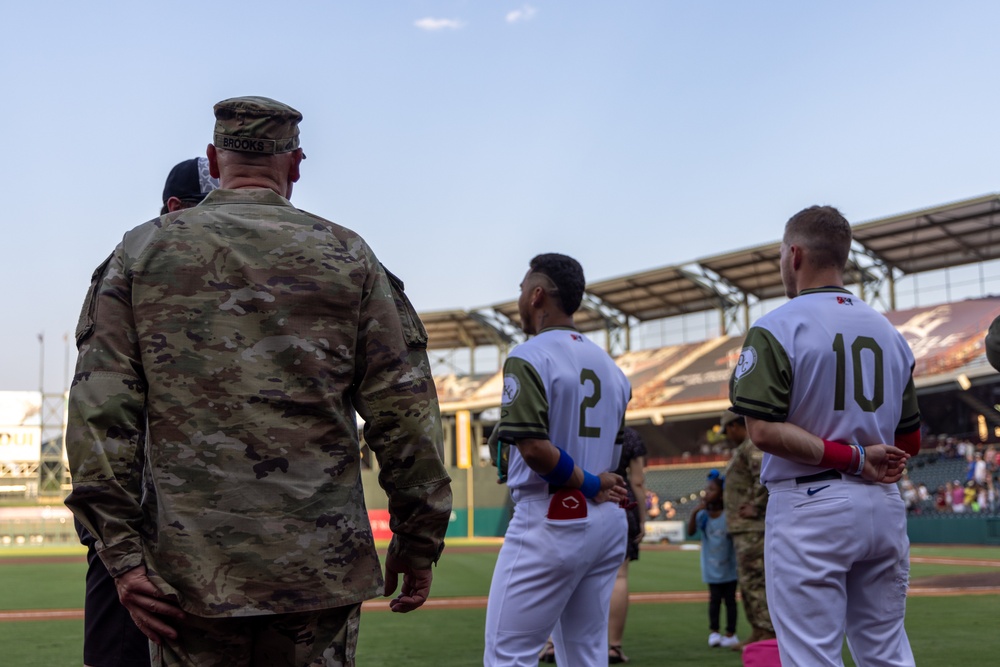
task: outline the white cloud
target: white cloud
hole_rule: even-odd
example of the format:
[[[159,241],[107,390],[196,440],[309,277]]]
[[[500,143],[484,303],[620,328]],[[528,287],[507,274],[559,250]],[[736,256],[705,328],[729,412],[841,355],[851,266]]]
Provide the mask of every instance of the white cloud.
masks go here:
[[[511,11],[506,15],[506,21],[509,23],[515,23],[521,21],[527,21],[532,19],[537,12],[536,8],[526,4],[522,8]]]
[[[465,24],[462,20],[426,17],[415,21],[415,26],[423,30],[429,31],[450,30],[457,30],[463,28]]]

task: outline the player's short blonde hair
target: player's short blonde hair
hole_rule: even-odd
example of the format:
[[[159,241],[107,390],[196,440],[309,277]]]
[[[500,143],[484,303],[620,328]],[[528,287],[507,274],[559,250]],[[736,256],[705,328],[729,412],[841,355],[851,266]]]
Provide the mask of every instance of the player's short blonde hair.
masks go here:
[[[846,267],[852,240],[852,231],[849,223],[839,210],[831,206],[811,206],[793,215],[786,224],[783,241],[787,244],[800,245],[807,249],[807,260],[816,268],[836,268],[843,271]]]

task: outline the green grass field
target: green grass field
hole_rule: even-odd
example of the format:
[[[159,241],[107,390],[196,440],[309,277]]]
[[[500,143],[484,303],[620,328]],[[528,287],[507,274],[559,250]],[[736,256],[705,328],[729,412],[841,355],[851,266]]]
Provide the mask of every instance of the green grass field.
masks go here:
[[[379,611],[363,612],[358,665],[463,666],[481,664],[485,609],[423,609],[405,616]],[[1000,655],[1000,642],[995,633],[1000,606],[996,596],[913,597],[908,601],[907,627],[918,665],[939,666],[981,664],[984,656]],[[707,647],[707,590],[705,603],[633,604],[630,608],[624,646],[633,664],[656,666],[741,666],[738,653]],[[0,610],[81,608],[85,567],[80,548],[36,550],[20,549],[0,550]],[[82,621],[0,622],[0,665],[12,667],[78,667],[81,663]],[[631,566],[631,592],[703,591],[697,551],[644,551],[640,560]],[[454,549],[446,552],[435,573],[433,597],[486,596],[496,552],[480,553]],[[954,547],[913,547],[912,556],[1000,561],[1000,548]],[[982,566],[918,564],[912,566],[913,584],[918,586],[922,577],[998,570]],[[64,554],[80,554],[80,560],[69,563],[29,563],[24,557]],[[741,612],[738,633],[745,634],[749,631]],[[845,664],[854,665],[846,653]]]

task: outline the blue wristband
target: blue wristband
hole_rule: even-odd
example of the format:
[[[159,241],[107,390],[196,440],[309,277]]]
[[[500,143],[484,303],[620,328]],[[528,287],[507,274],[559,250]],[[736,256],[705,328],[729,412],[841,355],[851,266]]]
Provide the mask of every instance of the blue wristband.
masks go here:
[[[548,473],[540,476],[548,483],[555,486],[564,486],[567,481],[571,478],[575,468],[575,463],[572,458],[566,451],[561,448],[557,447],[560,453],[560,457],[555,467]]]
[[[584,470],[584,480],[580,487],[580,490],[586,498],[594,498],[601,490],[601,485],[600,478]]]

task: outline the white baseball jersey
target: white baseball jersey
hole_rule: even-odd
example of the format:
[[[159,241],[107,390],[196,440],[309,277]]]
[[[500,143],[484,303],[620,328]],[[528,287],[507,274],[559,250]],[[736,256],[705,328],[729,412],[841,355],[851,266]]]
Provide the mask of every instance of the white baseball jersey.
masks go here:
[[[513,349],[505,363],[499,440],[510,443],[523,438],[546,439],[565,450],[583,470],[595,474],[615,470],[620,456],[626,406],[631,396],[631,388],[627,378],[605,351],[582,334],[566,327],[546,330]],[[512,489],[535,485],[546,486],[546,482],[527,466],[517,449],[511,447],[507,483]]]
[[[841,656],[844,634],[856,664],[878,667],[909,667],[915,664],[904,626],[909,564],[905,509],[896,485],[871,483],[852,475],[833,474],[817,477],[824,469],[765,454],[761,476],[769,491],[765,530],[766,596],[783,664],[828,667],[843,665]],[[913,356],[904,339],[883,316],[842,288],[809,289],[759,320],[749,332],[729,389],[735,412],[761,419],[791,423],[825,439],[864,445],[893,442],[897,433],[909,433],[919,428],[919,415],[912,378]]]
[[[827,440],[864,445],[883,443],[892,444],[896,433],[909,433],[919,428],[919,413],[912,379],[913,355],[904,338],[885,317],[843,288],[810,289],[758,320],[746,336],[741,356],[731,379],[730,397],[737,413],[769,421],[787,421]],[[814,474],[822,469],[765,454],[760,478],[764,483]]]
[[[586,516],[564,520],[547,516],[552,497],[548,483],[528,467],[516,447],[509,447],[508,483],[516,504],[492,577],[486,617],[484,663],[487,667],[537,667],[539,652],[549,635],[553,636],[558,665],[599,665],[607,659],[608,611],[616,574],[625,557],[627,526],[625,513],[616,503],[587,501]],[[545,439],[564,449],[585,471],[596,474],[616,469],[620,454],[625,410],[632,391],[626,378],[607,353],[584,336],[569,328],[549,328],[513,350],[505,363],[501,419],[496,428],[501,441],[512,444],[521,439]]]

